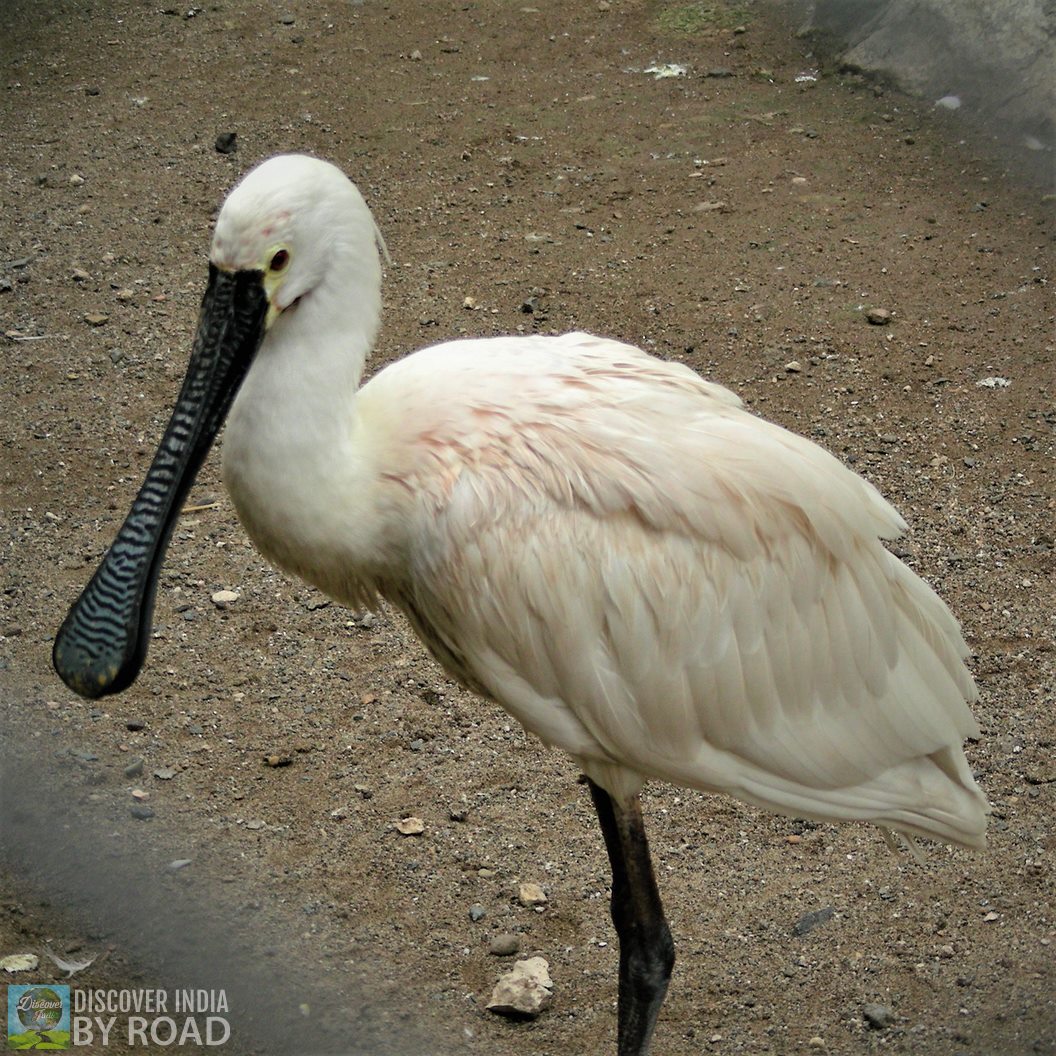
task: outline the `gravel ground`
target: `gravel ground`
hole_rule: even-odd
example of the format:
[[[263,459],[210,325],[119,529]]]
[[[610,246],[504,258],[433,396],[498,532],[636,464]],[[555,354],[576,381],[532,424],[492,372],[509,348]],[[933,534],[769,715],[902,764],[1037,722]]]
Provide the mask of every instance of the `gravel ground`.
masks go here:
[[[758,412],[817,439],[881,488],[912,524],[898,550],[954,607],[973,649],[983,736],[968,754],[994,809],[990,849],[981,855],[929,846],[925,865],[891,854],[875,831],[775,818],[727,800],[651,785],[643,799],[679,960],[656,1038],[656,1053],[1050,1054],[1056,1052],[1054,597],[1052,199],[969,134],[962,119],[824,68],[766,7],[604,0],[600,3],[221,0],[203,7],[109,0],[8,0],[1,15],[0,434],[0,674],[5,742],[0,951],[102,957],[72,981],[83,986],[218,986],[231,993],[232,1053],[390,1052],[560,1056],[614,1052],[616,958],[601,837],[574,767],[443,676],[396,613],[350,613],[267,568],[242,534],[210,459],[176,531],[160,587],[150,664],[132,691],[96,704],[72,698],[49,670],[53,631],[111,539],[151,457],[189,353],[214,209],[241,172],[269,153],[302,149],[335,160],[361,185],[392,251],[377,363],[448,336],[593,329],[682,361],[737,390]],[[494,982],[515,958],[488,953],[492,937],[511,932],[550,963],[555,1002],[537,1021],[511,1022],[483,1011]],[[519,883],[542,885],[546,906],[521,906]],[[645,69],[680,62],[687,74],[659,80]],[[417,836],[396,829],[411,814],[425,823]]]

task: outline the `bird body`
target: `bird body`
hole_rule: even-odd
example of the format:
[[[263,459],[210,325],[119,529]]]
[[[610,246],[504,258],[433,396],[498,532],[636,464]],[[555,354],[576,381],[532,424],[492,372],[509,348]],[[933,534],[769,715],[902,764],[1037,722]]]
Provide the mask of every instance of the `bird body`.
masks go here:
[[[619,1056],[645,1056],[674,956],[648,854],[636,793],[649,777],[732,796],[777,812],[830,820],[859,820],[970,846],[982,846],[988,808],[963,755],[962,740],[979,734],[967,705],[976,696],[958,623],[936,593],[883,546],[906,526],[875,488],[815,444],[751,413],[725,388],[618,341],[581,333],[452,341],[413,353],[360,384],[381,314],[379,236],[360,193],[337,168],[314,159],[288,155],[261,164],[231,193],[217,221],[208,287],[187,379],[147,480],[110,553],[59,631],[55,665],[70,686],[90,696],[126,688],[142,664],[154,582],[181,494],[230,408],[223,457],[224,479],[250,537],[269,560],[349,606],[370,605],[381,595],[400,608],[449,674],[500,704],[541,740],[569,752],[588,776],[613,871],[612,915],[621,939]]]
[[[541,739],[572,754],[601,787],[626,798],[648,777],[734,796],[772,810],[815,817],[867,820],[919,834],[976,845],[986,821],[972,778],[948,748],[978,733],[964,700],[975,698],[959,630],[942,601],[878,542],[899,535],[904,522],[875,489],[815,444],[753,415],[728,390],[625,344],[585,334],[461,340],[424,349],[385,368],[357,392],[312,385],[333,407],[300,407],[289,391],[264,414],[252,414],[258,359],[231,412],[224,450],[224,478],[255,544],[269,559],[347,605],[370,604],[379,593],[401,608],[450,674],[496,700]],[[300,460],[305,441],[315,456]]]

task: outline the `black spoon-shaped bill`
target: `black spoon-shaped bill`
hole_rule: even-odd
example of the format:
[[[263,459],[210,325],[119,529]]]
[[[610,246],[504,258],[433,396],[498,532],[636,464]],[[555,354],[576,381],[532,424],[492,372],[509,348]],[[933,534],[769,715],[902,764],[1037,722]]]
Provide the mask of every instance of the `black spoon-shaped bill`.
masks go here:
[[[187,372],[170,420],[142,486],[114,542],[59,629],[52,652],[55,670],[71,690],[90,699],[123,691],[137,678],[145,658],[150,634],[156,584],[164,554],[182,503],[216,436],[263,337],[267,300],[260,271],[227,273],[210,264],[209,283],[203,299],[196,336]]]

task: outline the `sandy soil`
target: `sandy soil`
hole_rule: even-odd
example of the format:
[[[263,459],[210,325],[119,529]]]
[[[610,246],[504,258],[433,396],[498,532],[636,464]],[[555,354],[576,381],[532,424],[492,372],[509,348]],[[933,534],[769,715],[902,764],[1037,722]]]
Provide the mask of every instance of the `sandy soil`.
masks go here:
[[[72,698],[50,673],[53,632],[109,542],[147,465],[187,359],[214,209],[241,171],[273,152],[306,149],[342,164],[370,201],[392,253],[378,363],[445,336],[587,329],[632,341],[734,387],[759,412],[819,440],[879,486],[913,525],[898,552],[937,587],[961,618],[974,653],[983,737],[968,753],[994,808],[990,850],[978,855],[930,847],[926,866],[891,854],[874,830],[809,825],[674,788],[650,786],[644,802],[679,960],[657,1036],[656,1053],[1056,1053],[1054,857],[1053,256],[1051,200],[965,134],[959,118],[823,69],[802,42],[760,8],[618,0],[442,3],[230,0],[199,6],[105,0],[8,0],[1,16],[0,362],[1,366],[0,681],[7,738],[0,951],[106,955],[73,981],[86,986],[215,985],[231,990],[236,1037],[222,1051],[563,1054],[614,1052],[616,954],[601,837],[574,767],[444,677],[397,615],[350,613],[268,569],[243,536],[210,459],[177,530],[160,586],[150,664],[131,692],[98,705]],[[555,1004],[536,1022],[512,1023],[483,1011],[494,981],[514,958],[489,955],[488,940],[504,931],[550,961]],[[541,912],[518,904],[518,881],[540,882],[550,899]],[[656,62],[685,63],[687,76],[660,80],[642,71]],[[793,931],[803,915],[831,906],[834,915],[803,936]],[[869,1027],[862,1009],[873,1002],[891,1010],[887,1026]],[[425,820],[422,836],[400,836],[394,823],[410,814]],[[149,793],[150,820],[132,817],[133,789]],[[223,610],[209,600],[221,588],[241,595]],[[216,137],[234,131],[238,151],[220,154]],[[889,326],[865,321],[871,306],[891,312]]]

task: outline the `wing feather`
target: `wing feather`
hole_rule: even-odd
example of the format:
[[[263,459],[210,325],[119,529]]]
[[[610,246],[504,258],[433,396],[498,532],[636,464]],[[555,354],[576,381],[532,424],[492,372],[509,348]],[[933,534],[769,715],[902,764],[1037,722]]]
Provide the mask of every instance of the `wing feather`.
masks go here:
[[[484,689],[535,733],[575,754],[594,775],[618,768],[734,795],[775,810],[822,817],[871,820],[910,832],[977,845],[985,825],[985,802],[965,764],[960,742],[977,731],[965,702],[975,698],[958,624],[935,593],[880,545],[904,529],[904,522],[870,485],[815,445],[749,414],[729,392],[630,348],[573,336],[551,357],[552,345],[521,340],[511,361],[492,342],[479,369],[517,375],[516,392],[478,387],[436,395],[413,451],[429,436],[434,461],[405,469],[417,499],[409,578],[388,591],[415,615],[419,629],[455,674]],[[480,425],[467,445],[467,417]]]

